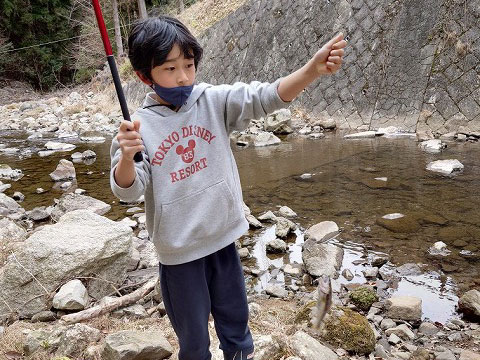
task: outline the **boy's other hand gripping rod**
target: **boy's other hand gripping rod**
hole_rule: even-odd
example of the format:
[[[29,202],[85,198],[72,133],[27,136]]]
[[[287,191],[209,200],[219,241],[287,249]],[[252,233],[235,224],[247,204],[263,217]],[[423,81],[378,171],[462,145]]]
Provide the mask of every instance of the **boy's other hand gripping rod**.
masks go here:
[[[96,17],[100,31],[105,50],[107,56],[107,60],[110,68],[114,83],[124,119],[128,121],[131,121],[130,115],[128,109],[126,101],[121,84],[118,72],[112,50],[99,2],[99,0],[92,0]],[[142,152],[137,152],[134,157],[135,162],[139,162],[143,160]]]

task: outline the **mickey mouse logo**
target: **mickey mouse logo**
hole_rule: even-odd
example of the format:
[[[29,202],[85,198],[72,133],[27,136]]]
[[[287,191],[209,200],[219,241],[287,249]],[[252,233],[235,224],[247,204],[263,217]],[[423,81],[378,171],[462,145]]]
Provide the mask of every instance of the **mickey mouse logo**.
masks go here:
[[[181,144],[176,147],[176,154],[181,155],[182,159],[185,163],[190,163],[193,161],[194,157],[194,149],[196,145],[196,141],[192,139],[188,141],[188,147],[184,148]]]

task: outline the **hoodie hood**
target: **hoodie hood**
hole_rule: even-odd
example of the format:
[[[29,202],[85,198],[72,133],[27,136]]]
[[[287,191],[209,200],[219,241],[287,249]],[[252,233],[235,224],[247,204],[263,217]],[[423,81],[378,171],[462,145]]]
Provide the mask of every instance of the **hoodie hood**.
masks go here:
[[[147,93],[139,112],[152,111],[161,116],[166,117],[182,113],[188,111],[198,99],[204,92],[208,88],[212,86],[212,85],[205,83],[200,83],[195,85],[194,86],[191,94],[188,98],[186,104],[182,105],[178,111],[175,111],[164,105],[160,105],[154,97],[156,94],[155,92],[151,92]]]

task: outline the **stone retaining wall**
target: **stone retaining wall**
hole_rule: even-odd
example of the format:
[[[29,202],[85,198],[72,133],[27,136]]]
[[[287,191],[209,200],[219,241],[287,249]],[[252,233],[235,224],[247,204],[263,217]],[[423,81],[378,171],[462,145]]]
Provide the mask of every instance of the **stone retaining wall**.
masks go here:
[[[348,36],[349,44],[343,67],[336,75],[323,77],[312,84],[294,103],[318,117],[333,117],[340,128],[373,129],[393,125],[408,131],[443,133],[455,131],[467,133],[480,132],[480,0],[301,0],[297,1],[277,0],[258,0],[249,2],[208,30],[200,39],[205,51],[205,57],[199,68],[198,80],[215,84],[257,80],[272,81],[301,67],[328,39],[341,30]]]

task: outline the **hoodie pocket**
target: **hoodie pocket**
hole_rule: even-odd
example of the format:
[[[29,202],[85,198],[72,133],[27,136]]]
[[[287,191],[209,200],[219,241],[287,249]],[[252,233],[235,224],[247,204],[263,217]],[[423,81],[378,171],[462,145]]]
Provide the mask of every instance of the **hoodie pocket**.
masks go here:
[[[161,217],[158,225],[157,232],[159,240],[160,248],[168,252],[174,252],[194,246],[201,241],[208,242],[209,237],[218,237],[227,230],[228,225],[241,218],[235,210],[234,198],[226,182],[222,180],[200,191],[170,202],[161,205]]]

